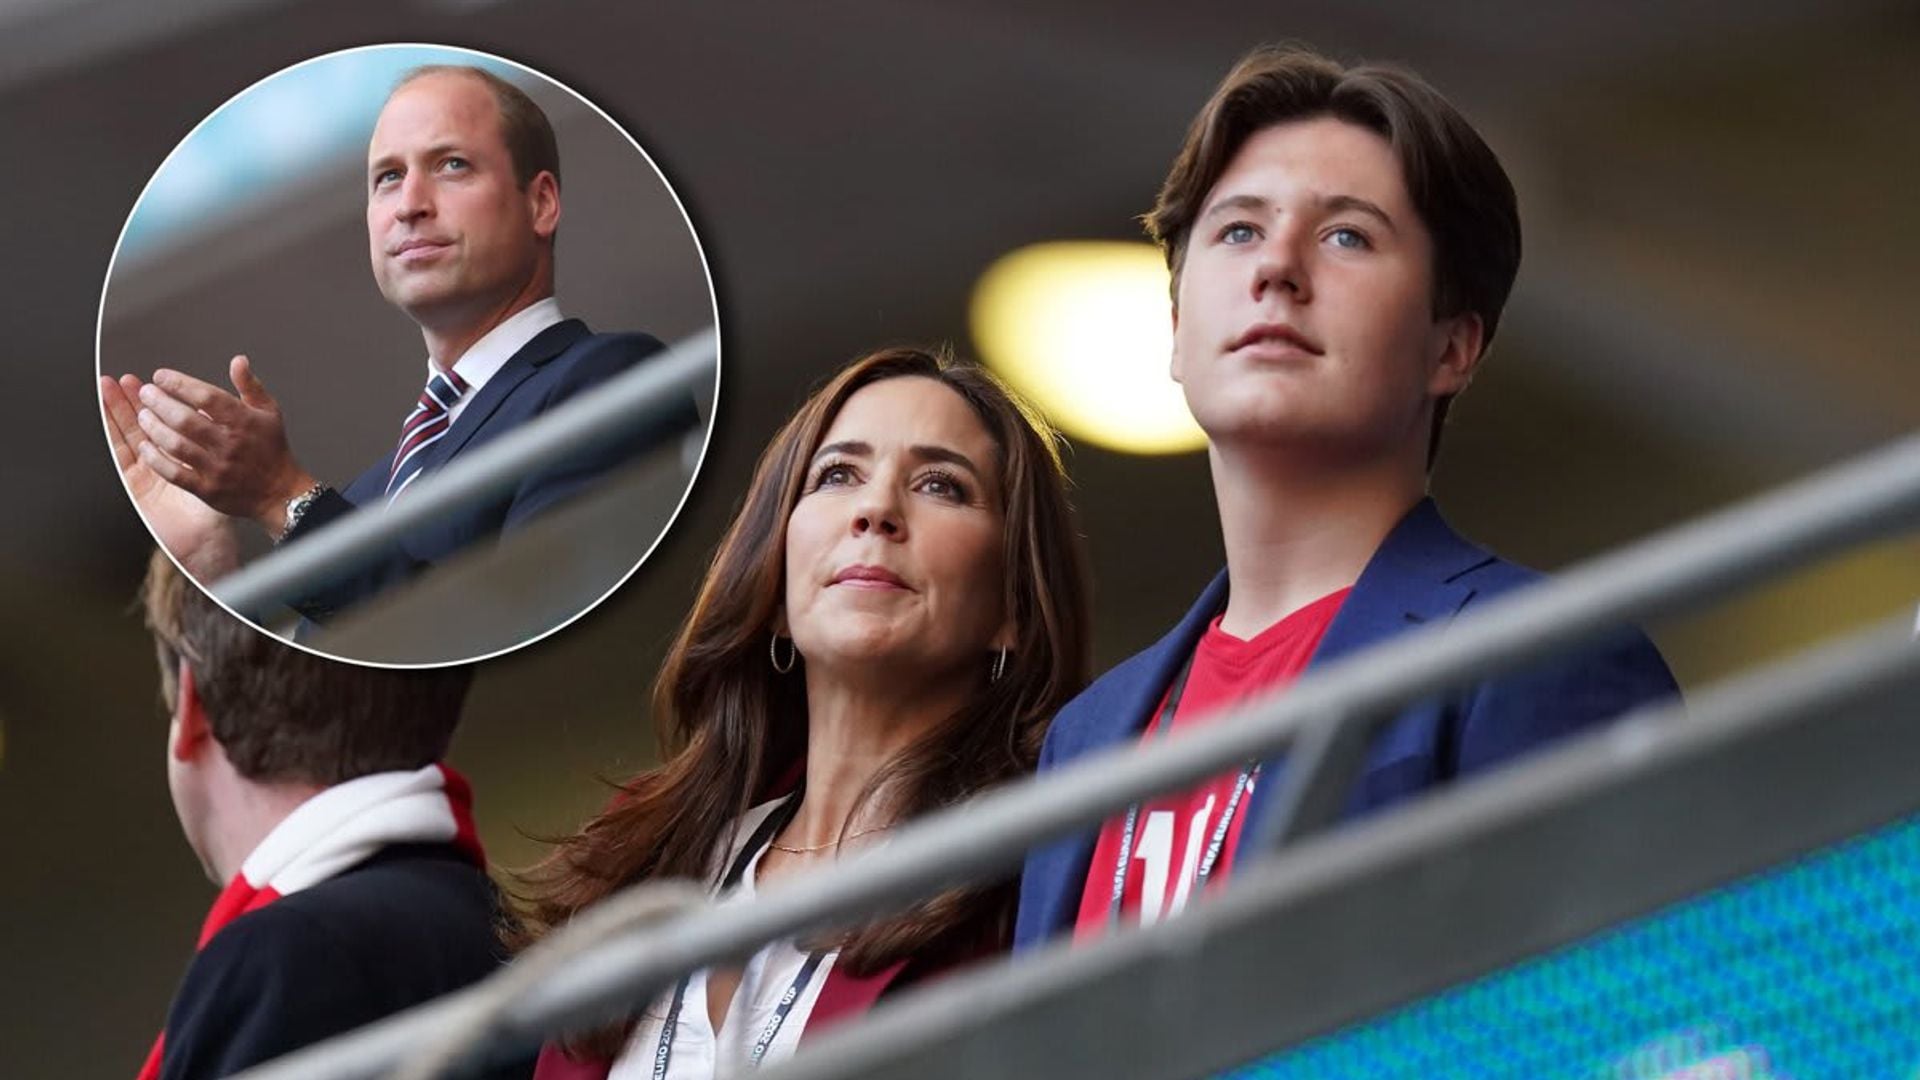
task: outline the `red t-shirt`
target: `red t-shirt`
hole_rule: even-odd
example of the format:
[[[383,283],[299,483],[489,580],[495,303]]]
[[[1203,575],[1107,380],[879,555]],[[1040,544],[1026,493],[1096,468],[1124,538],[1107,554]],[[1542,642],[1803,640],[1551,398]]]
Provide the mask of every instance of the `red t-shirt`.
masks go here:
[[[1304,670],[1351,589],[1342,589],[1296,610],[1248,641],[1223,632],[1216,617],[1195,647],[1191,670],[1169,727],[1175,730],[1207,721],[1212,715],[1245,699],[1293,681]],[[1150,800],[1138,807],[1132,838],[1132,856],[1125,863],[1122,902],[1123,920],[1151,924],[1184,908],[1194,887],[1203,860],[1242,773],[1237,770],[1217,777],[1194,789]],[[1096,844],[1074,934],[1079,940],[1107,933],[1126,822],[1124,815],[1107,822]],[[1257,776],[1247,780],[1207,881],[1213,884],[1226,878]],[[1166,701],[1164,694],[1142,739],[1164,737],[1159,728]]]

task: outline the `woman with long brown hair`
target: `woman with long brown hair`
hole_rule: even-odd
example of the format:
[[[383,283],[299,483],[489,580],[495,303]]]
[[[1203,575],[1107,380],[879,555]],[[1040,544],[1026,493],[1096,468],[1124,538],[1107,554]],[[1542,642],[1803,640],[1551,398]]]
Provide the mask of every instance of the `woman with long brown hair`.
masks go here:
[[[762,455],[743,505],[720,545],[654,689],[653,714],[666,740],[665,763],[630,780],[617,800],[525,878],[528,897],[518,936],[523,945],[621,887],[645,880],[698,879],[735,903],[770,881],[882,841],[897,823],[950,805],[1033,768],[1048,719],[1087,679],[1089,622],[1086,572],[1052,432],[984,370],[917,349],[886,349],[856,360],[810,397]],[[1015,897],[1013,880],[943,893],[906,912],[823,941],[775,942],[738,970],[697,972],[628,1023],[543,1053],[538,1077],[711,1077],[791,1055],[803,1035],[867,1006],[881,993],[1007,945]]]

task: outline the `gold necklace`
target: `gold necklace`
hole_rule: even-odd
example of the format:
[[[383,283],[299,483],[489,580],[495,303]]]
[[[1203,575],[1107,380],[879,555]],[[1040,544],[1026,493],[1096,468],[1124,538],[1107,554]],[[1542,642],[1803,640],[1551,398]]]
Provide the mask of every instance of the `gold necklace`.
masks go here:
[[[798,847],[780,844],[776,841],[770,841],[769,846],[775,850],[796,854],[808,854],[840,846],[844,841],[837,839],[820,845]],[[868,829],[853,833],[844,838],[846,842],[867,835],[891,829],[894,825],[890,824]]]

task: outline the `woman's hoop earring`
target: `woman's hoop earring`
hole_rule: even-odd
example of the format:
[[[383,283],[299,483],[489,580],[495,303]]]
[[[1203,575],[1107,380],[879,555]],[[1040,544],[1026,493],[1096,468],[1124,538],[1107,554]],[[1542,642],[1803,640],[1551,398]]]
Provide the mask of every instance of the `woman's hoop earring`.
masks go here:
[[[1005,673],[1009,651],[1004,647],[998,650],[991,669],[990,681],[996,683],[1000,681]]]
[[[790,673],[793,669],[797,660],[797,647],[789,640],[788,658],[783,666],[779,658],[778,644],[782,640],[776,630],[771,636],[769,649],[771,665],[776,672],[782,674]]]

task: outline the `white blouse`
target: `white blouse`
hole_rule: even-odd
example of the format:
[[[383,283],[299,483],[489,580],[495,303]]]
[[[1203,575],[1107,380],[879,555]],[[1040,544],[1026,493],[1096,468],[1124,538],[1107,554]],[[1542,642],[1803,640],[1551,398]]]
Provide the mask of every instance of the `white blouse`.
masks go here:
[[[717,1033],[711,1021],[706,970],[697,971],[687,983],[663,1080],[707,1080],[749,1072],[752,1050],[802,971],[808,956],[788,940],[767,945],[750,959]],[[673,995],[671,989],[645,1008],[633,1036],[609,1072],[609,1080],[652,1080]],[[827,952],[802,987],[762,1058],[762,1066],[793,1056],[811,1012],[832,969],[836,954]],[[741,819],[734,841],[720,865],[729,868],[756,830],[784,800],[777,800],[754,807]],[[754,896],[757,870],[764,848],[752,856],[736,889],[718,898],[721,906],[746,902]]]

